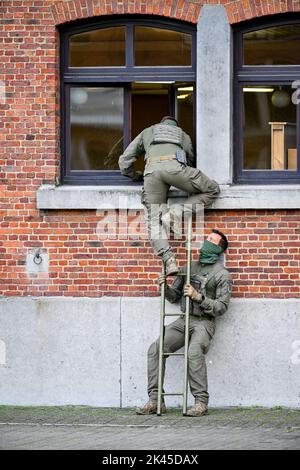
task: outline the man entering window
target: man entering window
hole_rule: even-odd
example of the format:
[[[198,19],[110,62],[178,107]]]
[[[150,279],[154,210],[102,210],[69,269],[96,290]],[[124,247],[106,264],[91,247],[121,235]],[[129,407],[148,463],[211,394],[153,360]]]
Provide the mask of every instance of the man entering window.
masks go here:
[[[195,160],[191,139],[179,126],[176,119],[166,115],[159,123],[145,129],[131,142],[119,159],[119,166],[122,174],[129,177],[135,181],[145,181],[142,190],[142,202],[147,209],[149,238],[154,251],[166,264],[166,275],[175,274],[179,271],[177,262],[168,241],[167,230],[171,221],[174,234],[178,237],[180,233],[178,221],[181,221],[183,208],[188,211],[196,212],[197,207],[209,207],[221,190],[217,182],[209,178],[200,170],[193,167]],[[176,204],[167,211],[163,209],[167,202],[168,192],[171,185],[190,194],[183,204]],[[143,154],[145,154],[146,165],[143,174],[135,170],[133,163]]]

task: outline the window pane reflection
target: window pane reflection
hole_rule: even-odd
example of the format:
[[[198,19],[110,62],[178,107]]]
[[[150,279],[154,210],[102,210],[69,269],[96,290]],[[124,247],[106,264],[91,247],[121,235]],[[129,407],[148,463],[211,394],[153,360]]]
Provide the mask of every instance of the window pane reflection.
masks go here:
[[[71,110],[71,156],[72,154],[71,167],[72,170],[119,170],[118,163],[118,159],[123,151],[123,117],[124,101],[122,88],[112,88],[72,87],[70,96]]]
[[[193,108],[193,102],[194,90],[193,86],[188,84],[183,84],[185,85],[181,85],[177,88],[176,101],[176,108],[177,106],[176,114],[178,121],[180,127],[193,139],[194,135],[193,122],[194,113]]]
[[[186,33],[158,28],[136,26],[135,29],[135,65],[140,66],[187,66],[191,65],[191,35]]]
[[[244,55],[244,65],[300,65],[300,24],[294,24],[292,25],[279,26],[263,29],[243,34]]]
[[[297,141],[296,106],[293,102],[292,97],[294,90],[289,86],[281,86],[277,85],[265,86],[251,86],[245,85],[243,89],[244,113],[243,121],[244,139],[244,169],[259,170],[297,170]]]
[[[71,36],[69,44],[69,64],[71,67],[120,66],[125,65],[125,27],[114,27],[110,28],[89,31]]]

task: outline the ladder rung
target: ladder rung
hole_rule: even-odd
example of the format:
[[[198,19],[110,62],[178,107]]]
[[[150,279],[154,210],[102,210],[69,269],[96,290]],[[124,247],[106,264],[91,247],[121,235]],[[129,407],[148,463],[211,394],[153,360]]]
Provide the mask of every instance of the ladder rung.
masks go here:
[[[184,356],[184,353],[163,353],[164,356]]]
[[[162,395],[167,396],[182,396],[185,394],[181,393],[162,393]]]
[[[181,316],[181,315],[185,316],[187,314],[183,313],[164,313],[164,316]]]
[[[175,274],[168,274],[164,275],[167,277],[180,276],[186,276],[186,273],[177,272],[179,273]]]

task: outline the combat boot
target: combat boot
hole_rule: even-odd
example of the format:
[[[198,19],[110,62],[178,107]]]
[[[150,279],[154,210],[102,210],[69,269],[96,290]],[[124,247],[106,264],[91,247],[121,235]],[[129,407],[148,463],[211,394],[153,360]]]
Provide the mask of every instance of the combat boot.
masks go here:
[[[142,407],[140,407],[136,408],[136,414],[143,415],[156,414],[157,410],[157,402],[152,400],[150,400]],[[162,403],[161,408],[161,413],[166,413],[166,408],[164,403]]]
[[[208,409],[206,404],[201,402],[197,402],[192,408],[188,410],[186,415],[189,416],[197,417],[202,416],[208,413]]]
[[[178,273],[179,269],[177,262],[174,256],[174,255],[172,256],[166,260],[166,275],[174,275]]]

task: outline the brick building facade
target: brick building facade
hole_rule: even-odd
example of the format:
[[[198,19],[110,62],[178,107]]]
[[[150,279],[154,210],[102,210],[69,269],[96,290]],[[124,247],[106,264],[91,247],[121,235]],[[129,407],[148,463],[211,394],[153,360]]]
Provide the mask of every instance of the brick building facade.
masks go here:
[[[241,184],[234,178],[235,140],[234,82],[235,26],[254,24],[266,28],[275,21],[299,25],[300,0],[183,1],[179,0],[128,1],[70,0],[1,0],[0,4],[1,42],[0,108],[1,218],[0,222],[1,324],[0,403],[27,404],[61,403],[124,406],[137,404],[145,399],[146,347],[158,333],[159,291],[155,281],[162,268],[147,239],[140,199],[141,187],[128,181],[110,185],[96,180],[93,184],[65,183],[62,172],[66,134],[62,131],[61,34],[65,26],[88,25],[90,20],[104,21],[125,16],[143,23],[143,16],[152,22],[165,20],[194,25],[196,37],[196,102],[195,123],[197,166],[221,184],[221,196],[205,214],[205,233],[216,227],[228,235],[230,245],[225,262],[234,280],[232,306],[220,324],[209,358],[212,401],[215,405],[250,404],[300,406],[298,351],[300,338],[299,307],[300,279],[300,179],[289,180],[289,172],[282,171],[279,181],[254,180]],[[118,230],[110,239],[100,239],[97,227],[110,212],[116,217]],[[129,221],[142,220],[139,236],[132,238],[123,233],[125,215]],[[299,77],[300,62],[291,75],[271,76],[264,83],[291,83]],[[167,378],[174,389],[182,373],[180,360],[176,361],[176,374]],[[180,263],[184,264],[185,252],[183,241],[173,241]],[[215,96],[208,98],[209,75],[215,78]],[[297,156],[299,165],[299,121],[297,121]],[[173,197],[182,197],[173,190]]]

